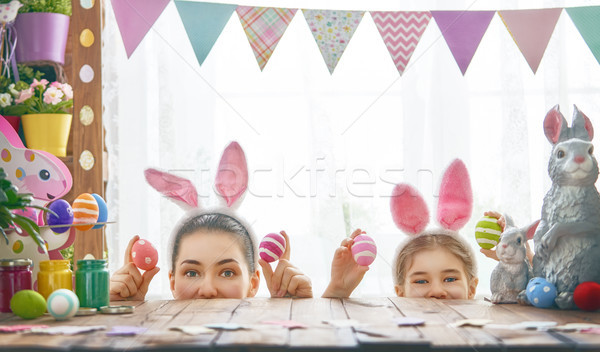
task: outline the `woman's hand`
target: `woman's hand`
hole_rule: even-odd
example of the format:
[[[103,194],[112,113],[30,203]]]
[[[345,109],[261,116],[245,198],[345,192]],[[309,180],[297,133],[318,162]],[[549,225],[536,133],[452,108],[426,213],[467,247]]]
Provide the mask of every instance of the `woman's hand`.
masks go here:
[[[110,301],[127,300],[144,300],[150,283],[153,277],[159,272],[160,268],[156,267],[141,274],[139,270],[133,262],[131,252],[133,245],[139,238],[136,234],[130,241],[126,250],[125,255],[124,265],[111,276],[110,281]]]
[[[278,262],[276,269],[273,271],[270,264],[259,258],[259,263],[262,268],[264,277],[266,281],[271,297],[283,297],[287,295],[298,297],[307,298],[313,297],[312,290],[312,284],[310,278],[289,262],[291,251],[289,238],[285,231],[280,231],[281,235],[285,238],[286,244],[285,250]]]
[[[351,248],[354,243],[354,238],[359,235],[366,233],[358,228],[353,232],[349,238],[345,238],[335,252],[331,267],[331,278],[329,284],[322,297],[333,298],[345,298],[349,296],[362,280],[366,272],[369,270],[369,266],[361,266],[356,263],[352,255]]]

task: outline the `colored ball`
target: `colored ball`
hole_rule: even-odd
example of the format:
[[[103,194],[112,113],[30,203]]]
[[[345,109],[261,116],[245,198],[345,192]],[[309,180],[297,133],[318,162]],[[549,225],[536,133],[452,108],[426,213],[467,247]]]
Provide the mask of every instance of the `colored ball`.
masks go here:
[[[537,277],[530,280],[527,286],[526,291],[526,295],[530,303],[534,306],[540,308],[547,308],[551,307],[554,303],[555,299],[557,295],[557,291],[555,285],[540,277]]]
[[[133,244],[132,249],[131,255],[133,259],[134,264],[139,268],[146,271],[153,269],[157,265],[158,261],[158,252],[152,244],[148,241],[143,239],[139,239]]]
[[[46,310],[46,302],[43,296],[37,292],[32,290],[21,290],[14,294],[10,302],[11,309],[14,314],[24,319],[33,319],[42,316]]]
[[[594,311],[600,309],[600,284],[595,282],[589,281],[580,284],[575,288],[573,296],[574,302],[578,308],[582,310],[589,311]]]
[[[102,223],[107,221],[108,216],[108,212],[107,205],[103,198],[99,195],[95,193],[91,194],[95,199],[97,202],[99,210],[99,213],[97,221]],[[99,229],[105,226],[105,224],[100,224],[93,226],[92,229]]]
[[[497,245],[499,241],[500,236],[502,232],[502,227],[498,223],[496,218],[488,216],[484,216],[476,225],[475,233],[475,237],[480,247],[486,249],[490,249]]]
[[[66,201],[62,199],[57,199],[50,204],[48,208],[57,214],[55,215],[49,212],[46,213],[46,223],[51,226],[58,225],[72,225],[74,216],[73,210],[70,204]],[[58,233],[63,233],[69,230],[69,226],[52,228],[51,228],[53,232]]]
[[[99,209],[98,204],[96,200],[91,194],[87,193],[83,193],[74,200],[72,209],[73,209],[74,216],[73,225],[82,224],[87,224],[85,225],[75,226],[78,230],[83,231],[91,229],[94,225],[98,218],[99,214]]]
[[[50,314],[57,320],[66,320],[74,316],[77,312],[79,308],[80,304],[79,300],[77,296],[73,291],[66,289],[59,289],[52,292],[48,298],[47,303],[47,309]]]
[[[357,264],[361,266],[368,266],[375,260],[377,252],[377,248],[375,242],[371,237],[364,235],[359,235],[354,238],[354,242],[351,248],[352,255]]]
[[[262,240],[259,246],[259,257],[269,263],[279,260],[283,254],[285,250],[286,246],[286,241],[284,237],[279,233],[268,233]]]

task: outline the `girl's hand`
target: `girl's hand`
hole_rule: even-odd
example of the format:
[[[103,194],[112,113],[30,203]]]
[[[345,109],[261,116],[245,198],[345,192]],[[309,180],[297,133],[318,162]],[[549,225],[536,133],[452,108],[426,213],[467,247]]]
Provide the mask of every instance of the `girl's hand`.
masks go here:
[[[152,279],[161,268],[156,267],[151,270],[147,271],[142,275],[133,262],[131,254],[132,246],[139,238],[136,234],[130,241],[126,250],[125,255],[124,266],[122,267],[113,274],[110,279],[110,301],[127,300],[144,300],[150,283]]]
[[[289,238],[285,231],[280,231],[281,235],[285,238],[286,246],[284,253],[279,260],[275,271],[273,271],[270,264],[260,258],[258,263],[262,266],[264,276],[269,290],[272,297],[282,297],[289,295],[297,297],[308,298],[313,297],[311,279],[290,262],[290,255],[291,251]]]
[[[505,232],[504,231],[506,227],[506,220],[504,216],[500,213],[493,211],[488,211],[484,212],[484,216],[487,216],[492,217],[498,219],[497,223],[501,226],[501,232]],[[499,258],[497,257],[496,250],[494,249],[485,249],[481,248],[480,251],[483,254],[487,257],[493,259],[499,262]]]
[[[351,252],[351,248],[354,243],[354,238],[361,234],[366,234],[363,230],[358,229],[353,232],[349,238],[345,238],[335,252],[331,268],[331,279],[329,284],[322,297],[333,298],[347,298],[359,284],[367,271],[369,270],[369,266],[360,266],[354,260]]]

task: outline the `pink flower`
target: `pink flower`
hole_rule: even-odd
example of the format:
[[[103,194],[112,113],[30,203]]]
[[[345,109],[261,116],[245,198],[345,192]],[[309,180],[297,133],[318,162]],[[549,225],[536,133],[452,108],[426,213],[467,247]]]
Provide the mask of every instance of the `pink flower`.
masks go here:
[[[70,100],[73,99],[73,90],[71,86],[67,83],[65,83],[61,85],[60,89],[61,89],[65,96],[66,100]]]
[[[44,103],[48,104],[55,105],[62,101],[61,100],[61,99],[64,95],[64,93],[60,90],[55,87],[50,87],[45,91],[43,95],[43,99]]]
[[[24,90],[20,91],[19,97],[15,100],[15,103],[19,104],[24,102],[26,100],[33,96],[33,88],[31,88]]]
[[[60,89],[62,88],[62,83],[58,82],[59,81],[55,81],[50,84],[50,87],[54,87]]]
[[[47,85],[48,85],[49,81],[45,79],[41,79],[39,82],[38,80],[34,78],[33,81],[34,82],[30,85],[32,89],[38,86],[42,86],[42,89],[45,90]]]

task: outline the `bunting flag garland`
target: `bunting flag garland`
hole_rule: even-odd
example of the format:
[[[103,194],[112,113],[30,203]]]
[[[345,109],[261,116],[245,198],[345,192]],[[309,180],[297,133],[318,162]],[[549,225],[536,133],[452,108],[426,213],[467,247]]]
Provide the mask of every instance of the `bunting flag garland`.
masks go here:
[[[376,12],[371,11],[371,15],[397,68],[400,75],[402,75],[417,45],[431,18],[430,12]]]
[[[125,46],[127,56],[129,59],[147,33],[164,10],[168,4],[170,0],[111,0],[112,5],[117,23]]]
[[[592,52],[598,62],[600,63],[600,30],[599,32],[600,24],[600,6],[593,7],[566,8],[566,10],[582,37]]]
[[[557,8],[551,9],[527,10],[507,10],[498,12],[508,30],[527,61],[533,72],[536,73],[551,36],[561,13],[562,9]]]
[[[365,11],[348,11],[326,10],[311,10],[303,9],[303,13],[306,20],[330,72],[332,74],[355,31],[362,19]]]
[[[198,62],[200,66],[202,65],[232,14],[237,5],[183,1],[176,0],[175,3]]]
[[[430,11],[439,27],[463,75],[464,75],[495,13],[495,11]]]
[[[243,6],[238,6],[236,10],[260,68],[262,71],[267,63],[288,26],[297,11],[296,9],[272,8]]]

